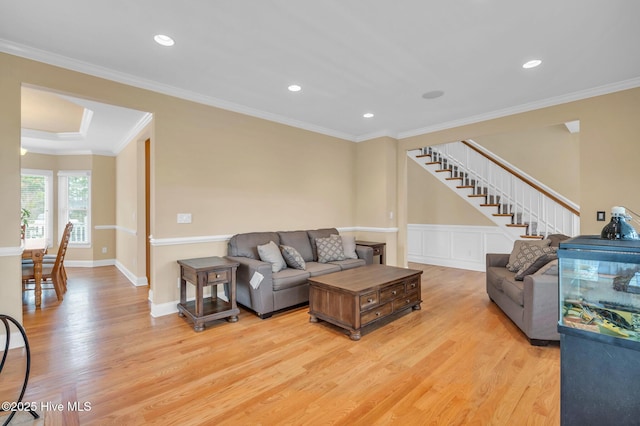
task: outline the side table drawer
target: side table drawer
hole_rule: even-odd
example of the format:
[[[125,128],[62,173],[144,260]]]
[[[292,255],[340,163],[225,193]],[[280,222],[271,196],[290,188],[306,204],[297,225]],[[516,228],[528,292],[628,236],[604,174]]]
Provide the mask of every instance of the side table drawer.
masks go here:
[[[367,309],[373,306],[378,304],[379,299],[378,298],[378,293],[376,292],[372,292],[360,296],[360,310],[362,311]]]
[[[361,316],[361,323],[363,326],[371,322],[388,315],[392,313],[393,309],[392,303],[388,303],[386,304],[375,308],[370,311],[362,313]]]
[[[208,278],[207,282],[210,283],[215,283],[228,281],[230,278],[230,274],[229,270],[219,270],[215,271],[209,272],[207,278]]]
[[[387,288],[380,291],[380,302],[382,303],[403,295],[405,292],[405,287],[404,283],[400,283]]]

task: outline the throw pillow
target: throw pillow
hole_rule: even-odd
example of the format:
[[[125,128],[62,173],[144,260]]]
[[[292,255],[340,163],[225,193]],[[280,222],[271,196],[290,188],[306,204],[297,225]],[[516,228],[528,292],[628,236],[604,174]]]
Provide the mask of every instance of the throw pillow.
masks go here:
[[[279,248],[274,241],[270,241],[269,243],[262,245],[258,245],[257,247],[260,259],[265,262],[271,263],[272,267],[272,271],[274,273],[286,268],[286,264],[283,258]]]
[[[318,256],[318,263],[327,263],[332,261],[336,261],[345,260],[345,258],[342,240],[343,239],[339,236],[334,235],[327,238],[317,238],[316,241]]]
[[[334,234],[330,236],[342,237],[343,248],[344,254],[346,259],[357,259],[358,257],[356,251],[356,245],[354,236],[342,236]]]
[[[509,260],[506,266],[507,269],[512,272],[517,272],[521,265],[515,266],[514,265],[523,247],[526,245],[530,246],[547,247],[550,245],[551,241],[549,240],[530,240],[532,241],[524,240],[516,240],[514,243],[513,249],[510,255]]]
[[[553,252],[546,253],[542,253],[535,259],[526,261],[518,271],[515,276],[515,280],[522,281],[526,275],[529,275],[534,273],[551,261],[557,259],[557,248],[553,247],[548,247],[546,248],[539,248],[540,251],[546,250],[550,250]]]
[[[541,247],[533,245],[523,245],[523,246],[516,260],[511,266],[514,269],[510,269],[511,272],[519,272],[525,264],[534,262],[539,257],[544,254],[552,253],[555,254],[558,248],[552,247]],[[506,269],[509,269],[508,265]]]
[[[558,260],[556,259],[551,261],[545,265],[536,272],[535,271],[535,275],[558,275]]]
[[[306,266],[305,261],[300,253],[294,247],[283,245],[281,245],[280,248],[283,256],[287,265],[291,267],[296,269],[305,270]]]

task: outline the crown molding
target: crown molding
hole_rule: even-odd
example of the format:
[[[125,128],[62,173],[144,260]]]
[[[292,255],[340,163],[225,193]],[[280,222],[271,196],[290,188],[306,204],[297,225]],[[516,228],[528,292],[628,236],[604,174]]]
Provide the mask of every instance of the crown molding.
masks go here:
[[[153,113],[146,113],[114,149],[113,151],[113,155],[118,155],[148,124],[152,121],[153,117]]]
[[[384,131],[375,132],[358,136],[354,139],[354,142],[358,143],[383,137],[387,137],[395,139],[398,139],[398,135],[395,133],[389,130],[382,130]]]
[[[402,139],[476,123],[504,117],[517,114],[576,101],[630,89],[640,87],[640,77],[639,77],[581,91],[573,92],[568,94],[545,99],[495,111],[435,125],[398,133],[398,139]]]
[[[135,76],[49,52],[3,39],[0,39],[0,51],[5,53],[83,73],[140,88],[223,109],[262,119],[345,140],[355,142],[355,136],[316,125],[295,120],[279,115],[241,105],[228,101],[204,95],[172,86],[141,78]]]
[[[379,137],[386,136],[398,139],[403,139],[489,120],[593,97],[633,88],[640,87],[640,77],[554,97],[460,119],[396,133],[385,131],[357,136],[293,119],[209,96],[178,88],[92,64],[6,40],[0,38],[0,51],[5,53],[83,73],[117,82],[210,106],[223,109],[305,130],[353,142],[359,142]]]

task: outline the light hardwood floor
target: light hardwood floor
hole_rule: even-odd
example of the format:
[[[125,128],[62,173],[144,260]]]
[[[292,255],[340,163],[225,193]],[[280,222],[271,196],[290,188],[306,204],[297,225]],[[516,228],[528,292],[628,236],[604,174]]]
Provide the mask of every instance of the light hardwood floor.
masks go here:
[[[62,303],[57,302],[53,291],[43,294],[43,309],[34,310],[32,294],[24,297],[24,323],[32,349],[32,371],[24,401],[64,403],[64,412],[41,411],[46,424],[181,425],[420,425],[559,425],[559,346],[533,347],[503,313],[489,301],[484,289],[484,273],[411,263],[411,268],[422,269],[422,310],[410,312],[385,325],[366,330],[359,342],[351,341],[343,331],[326,323],[309,323],[306,307],[261,320],[243,309],[238,323],[215,322],[199,334],[178,314],[155,318],[150,316],[146,288],[132,286],[114,266],[90,269],[68,268],[68,290]],[[3,394],[6,399],[8,383],[19,376],[16,368],[3,374]],[[66,403],[90,403],[90,412],[66,410]],[[11,351],[13,357],[21,357],[21,349]]]

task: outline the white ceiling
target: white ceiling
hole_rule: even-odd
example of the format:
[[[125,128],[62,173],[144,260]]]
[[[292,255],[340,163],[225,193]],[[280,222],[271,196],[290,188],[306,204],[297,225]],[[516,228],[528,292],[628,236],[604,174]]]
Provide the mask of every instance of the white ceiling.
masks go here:
[[[99,1],[69,0],[0,0],[0,50],[196,101],[356,141],[382,135],[404,137],[614,91],[640,86],[640,24],[640,1],[629,0],[458,0],[440,1],[414,0],[270,0],[193,0],[186,2],[163,0],[121,0]],[[161,47],[152,40],[157,33],[169,35],[177,41],[172,48]],[[540,67],[526,71],[521,65],[533,57],[544,60]],[[432,90],[444,90],[444,97],[428,100],[421,95]],[[292,93],[286,89],[292,82],[302,85],[302,92]],[[374,119],[362,118],[364,112],[374,112]]]
[[[150,121],[153,116],[149,113],[115,106],[65,95],[57,95],[61,98],[74,104],[81,106],[84,110],[82,121],[77,131],[55,132],[22,128],[21,146],[31,152],[58,155],[84,155],[88,154],[103,155],[116,155],[135,137],[139,134]]]

